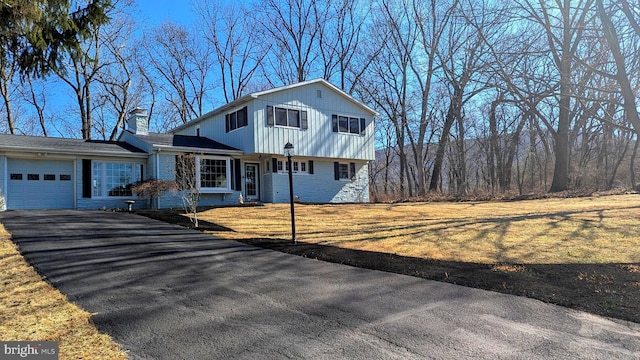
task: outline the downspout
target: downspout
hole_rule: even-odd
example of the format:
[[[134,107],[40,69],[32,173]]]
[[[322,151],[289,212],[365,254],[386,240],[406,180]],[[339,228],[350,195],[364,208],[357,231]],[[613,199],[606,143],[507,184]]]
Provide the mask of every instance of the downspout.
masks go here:
[[[74,204],[74,209],[78,209],[78,205],[77,200],[78,202],[77,185],[77,159],[76,157],[73,161],[73,180],[74,178],[73,184]]]
[[[159,157],[160,149],[156,149],[155,158],[156,165],[155,163],[156,177],[155,175],[156,180],[160,180],[160,173],[159,166],[160,162]],[[156,200],[156,204],[155,208],[158,209],[160,208],[160,196],[158,196]],[[153,205],[151,204],[149,205],[153,207]]]
[[[2,191],[0,193],[0,197],[4,197],[3,205],[0,209],[0,211],[3,211],[7,209],[8,199],[8,179],[9,175],[8,168],[8,160],[7,156],[4,156],[4,165],[4,178]]]

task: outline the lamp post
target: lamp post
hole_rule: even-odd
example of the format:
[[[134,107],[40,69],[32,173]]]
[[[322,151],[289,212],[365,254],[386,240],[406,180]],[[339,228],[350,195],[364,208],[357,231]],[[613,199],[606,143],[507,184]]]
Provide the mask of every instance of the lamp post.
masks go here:
[[[296,237],[295,219],[294,210],[294,199],[292,169],[292,163],[291,158],[294,152],[293,153],[294,146],[289,142],[287,142],[284,147],[284,154],[287,158],[288,174],[289,183],[290,201],[291,224],[292,230],[292,239],[295,244],[297,242]]]

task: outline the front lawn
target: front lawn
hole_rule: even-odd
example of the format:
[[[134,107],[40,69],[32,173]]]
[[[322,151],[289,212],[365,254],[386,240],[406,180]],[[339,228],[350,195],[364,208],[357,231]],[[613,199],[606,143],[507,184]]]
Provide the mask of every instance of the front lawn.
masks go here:
[[[640,195],[619,195],[613,196],[496,202],[371,204],[355,205],[296,205],[297,245],[290,244],[291,232],[289,206],[284,204],[249,207],[214,208],[200,213],[199,218],[213,227],[212,235],[315,258],[449,282],[535,298],[604,315],[640,322]]]
[[[59,359],[127,359],[126,353],[107,335],[102,334],[89,322],[90,314],[68,301],[66,297],[44,281],[40,277],[19,253],[17,247],[10,239],[10,235],[0,224],[0,341],[57,341],[59,345]]]

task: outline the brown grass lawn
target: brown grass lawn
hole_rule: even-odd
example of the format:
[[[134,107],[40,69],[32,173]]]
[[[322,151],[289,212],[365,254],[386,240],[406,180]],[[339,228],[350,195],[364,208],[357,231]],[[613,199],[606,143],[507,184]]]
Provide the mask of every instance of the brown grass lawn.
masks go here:
[[[439,260],[493,264],[499,263],[536,264],[583,264],[640,263],[640,195],[617,196],[501,202],[374,204],[358,205],[296,205],[297,239],[302,242]],[[236,232],[214,232],[218,236],[229,238],[259,237],[264,238],[289,238],[291,233],[289,205],[278,204],[259,207],[212,209],[199,214],[199,218],[234,230]]]
[[[10,239],[10,235],[0,224],[0,341],[59,341],[59,359],[127,359],[126,354],[106,335],[100,334],[94,326],[89,323],[90,314],[73,304],[69,303],[65,296],[41,279],[31,266],[29,266],[19,252],[16,246]]]
[[[493,202],[369,204],[353,205],[296,205],[296,216],[298,245],[291,244],[289,205],[283,204],[249,207],[214,208],[199,213],[201,230],[222,238],[231,239],[311,258],[403,274],[533,298],[598,314],[640,323],[640,195],[618,195],[612,196]],[[168,221],[185,224],[185,217],[166,211],[145,214]]]

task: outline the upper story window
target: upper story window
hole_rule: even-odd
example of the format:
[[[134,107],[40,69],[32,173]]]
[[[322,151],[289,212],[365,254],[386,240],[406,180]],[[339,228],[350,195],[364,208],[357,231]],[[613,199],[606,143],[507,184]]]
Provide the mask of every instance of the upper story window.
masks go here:
[[[332,126],[333,132],[355,134],[364,135],[366,126],[366,119],[333,114],[332,117]]]
[[[241,109],[231,113],[225,114],[225,126],[226,132],[232,131],[238,128],[244,127],[248,125],[248,110],[246,106]]]
[[[303,130],[308,128],[307,111],[296,109],[280,107],[268,106],[266,107],[267,114],[267,125],[272,126],[278,126],[296,128],[303,129]]]

